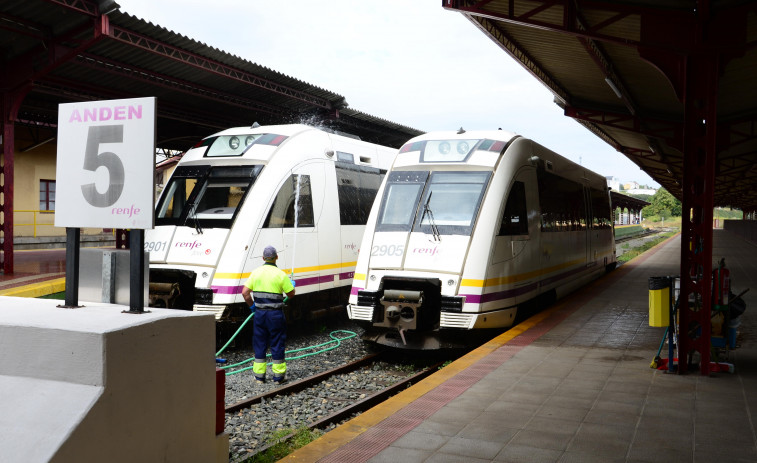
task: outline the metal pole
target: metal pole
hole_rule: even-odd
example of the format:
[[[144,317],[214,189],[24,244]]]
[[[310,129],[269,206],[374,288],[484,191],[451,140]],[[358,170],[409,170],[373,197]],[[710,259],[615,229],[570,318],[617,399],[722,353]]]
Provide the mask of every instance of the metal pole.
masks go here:
[[[65,267],[66,271],[65,292],[65,305],[57,307],[70,308],[75,308],[79,307],[78,302],[79,274],[80,240],[80,228],[74,228],[66,227],[66,260]]]
[[[144,281],[145,283],[144,266],[145,262],[144,255],[144,230],[140,229],[132,229],[129,234],[130,256],[130,309],[127,313],[133,313],[138,314],[145,313],[144,306]]]

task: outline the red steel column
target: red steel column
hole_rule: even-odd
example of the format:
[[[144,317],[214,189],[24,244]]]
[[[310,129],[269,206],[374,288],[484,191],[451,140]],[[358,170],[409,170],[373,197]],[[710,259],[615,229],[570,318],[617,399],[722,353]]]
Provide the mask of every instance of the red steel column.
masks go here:
[[[0,108],[2,112],[2,140],[3,150],[2,163],[0,170],[2,185],[2,197],[0,201],[0,220],[3,243],[2,269],[5,274],[12,274],[14,269],[13,248],[13,194],[15,135],[14,125],[15,113],[13,109],[15,105],[11,93],[7,92],[2,94]]]
[[[681,256],[681,294],[679,306],[679,373],[685,373],[688,369],[688,362],[695,351],[700,354],[700,371],[702,375],[710,375],[712,280],[713,197],[716,159],[717,91],[719,71],[719,59],[717,53],[702,53],[689,56],[686,61],[685,94],[684,98],[683,185],[682,241]]]

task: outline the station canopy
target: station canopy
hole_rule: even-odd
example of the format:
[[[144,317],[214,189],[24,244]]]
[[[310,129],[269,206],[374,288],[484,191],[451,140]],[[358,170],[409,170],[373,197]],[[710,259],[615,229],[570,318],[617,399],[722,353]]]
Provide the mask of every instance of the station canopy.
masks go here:
[[[356,136],[366,141],[397,147],[423,132],[349,108],[345,97],[227,53],[121,11],[119,5],[111,0],[25,0],[0,2],[0,49],[3,63],[0,83],[5,103],[4,113],[15,112],[15,127],[28,127],[40,132],[39,143],[52,141],[57,123],[57,112],[59,103],[157,96],[157,146],[163,150],[181,152],[192,146],[202,138],[217,131],[231,127],[261,124],[305,123]],[[17,146],[22,152],[29,147]]]
[[[692,143],[691,129],[705,120],[690,122],[685,135],[685,103],[688,87],[696,83],[706,89],[698,101],[689,101],[692,107],[705,106],[717,123],[707,125],[706,131],[717,130],[707,150],[716,153],[714,186],[691,183],[691,188],[713,191],[714,206],[731,206],[747,211],[757,209],[757,19],[757,2],[734,0],[629,0],[619,1],[555,0],[443,0],[444,8],[464,15],[548,88],[563,111],[627,157],[680,200],[683,196],[685,143]],[[716,69],[717,81],[702,82],[702,70]]]

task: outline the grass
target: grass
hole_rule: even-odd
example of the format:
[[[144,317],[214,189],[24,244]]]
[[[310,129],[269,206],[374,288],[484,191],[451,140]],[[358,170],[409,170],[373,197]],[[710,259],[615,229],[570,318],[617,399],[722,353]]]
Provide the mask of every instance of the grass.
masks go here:
[[[625,252],[617,258],[618,263],[625,263],[638,256],[665,240],[676,234],[678,232],[666,232],[651,240],[646,242],[640,246]]]
[[[298,449],[306,445],[325,433],[319,430],[311,430],[305,426],[296,430],[289,428],[282,429],[277,431],[268,439],[264,445],[275,442],[275,444],[266,451],[251,457],[243,461],[246,463],[273,463],[283,458]],[[295,433],[290,439],[285,439],[288,435]]]
[[[55,293],[48,295],[38,297],[41,299],[48,299],[65,300],[65,292],[57,292],[59,293]]]

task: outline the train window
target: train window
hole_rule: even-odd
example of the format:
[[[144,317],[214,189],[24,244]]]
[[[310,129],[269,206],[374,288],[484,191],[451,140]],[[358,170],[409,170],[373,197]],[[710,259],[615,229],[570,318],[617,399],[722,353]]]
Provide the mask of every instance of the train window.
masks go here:
[[[541,231],[548,232],[576,231],[585,229],[586,223],[586,204],[583,191],[583,186],[579,183],[539,169],[537,173],[537,179],[539,190],[539,199],[541,210]]]
[[[226,228],[230,227],[246,193],[263,167],[259,166],[226,166],[211,168],[207,166],[193,166],[177,168],[161,198],[157,210],[156,225],[184,225],[198,227]]]
[[[524,183],[519,181],[515,181],[508,196],[498,236],[521,235],[528,235],[527,213],[525,187]]]
[[[337,151],[337,161],[350,163],[354,163],[354,155],[350,153],[343,152]]]
[[[423,146],[420,158],[420,162],[464,162],[475,149],[481,140],[477,139],[453,139],[451,140],[427,140]]]
[[[417,204],[417,199],[423,185],[417,184],[395,184],[388,187],[385,202],[385,206],[382,211],[380,218],[380,224],[387,226],[410,226]]]
[[[470,235],[490,176],[490,172],[433,172],[418,208],[419,219],[416,221],[415,230],[430,233],[435,228],[441,234]]]
[[[242,134],[238,135],[225,135],[216,137],[210,142],[204,157],[236,156],[240,156],[244,154],[247,149],[256,139],[260,138],[263,134]]]
[[[175,177],[170,180],[169,184],[161,198],[157,213],[158,225],[167,223],[161,223],[161,219],[169,219],[162,221],[177,224],[185,210],[190,196],[198,182],[198,178],[189,178]]]
[[[337,189],[339,202],[340,220],[341,225],[365,225],[382,179],[383,175],[379,169],[365,166],[358,166],[336,162]]]
[[[612,228],[612,220],[608,193],[598,189],[592,188],[591,191],[592,215],[592,227],[594,228],[607,229]]]
[[[291,176],[283,185],[279,191],[275,199],[264,224],[264,228],[279,228],[310,227],[314,227],[314,220],[312,196],[309,175],[300,175],[296,174]]]
[[[231,220],[241,200],[249,185],[249,181],[230,179],[214,179],[210,178],[204,185],[195,202],[195,206],[188,218],[193,220],[218,219],[224,219]]]
[[[418,204],[418,200],[429,175],[428,171],[396,171],[390,173],[380,207],[376,231],[410,231]]]

